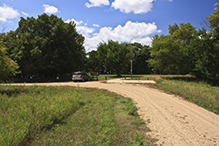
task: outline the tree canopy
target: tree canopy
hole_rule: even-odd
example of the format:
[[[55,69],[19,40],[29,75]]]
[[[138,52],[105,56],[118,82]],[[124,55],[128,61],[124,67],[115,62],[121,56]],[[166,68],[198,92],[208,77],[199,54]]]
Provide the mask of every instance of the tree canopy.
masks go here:
[[[130,60],[133,60],[133,72],[139,74],[151,73],[151,68],[148,67],[146,60],[150,57],[149,46],[142,46],[141,44],[137,43],[120,43],[116,41],[108,40],[108,42],[103,42],[99,43],[97,50],[98,51],[93,51],[88,53],[89,56],[87,60],[88,70],[89,71],[96,71],[102,73],[116,73],[118,77],[119,75],[120,77],[121,73],[126,74],[130,73]]]
[[[101,73],[116,73],[119,77],[121,73],[125,74],[130,73],[130,60],[133,60],[133,73],[138,74],[149,74],[152,70],[154,73],[167,74],[190,74],[194,75],[198,78],[204,79],[209,78],[219,78],[219,2],[215,6],[217,7],[209,17],[207,17],[207,20],[211,29],[208,31],[204,28],[198,29],[189,23],[184,23],[169,25],[169,34],[165,35],[155,35],[153,38],[151,47],[137,43],[128,43],[109,40],[106,42],[100,42],[97,47],[97,51],[87,52],[88,59],[86,56],[85,50],[83,46],[85,38],[76,31],[76,25],[74,22],[66,23],[60,18],[54,15],[42,14],[35,19],[34,17],[21,18],[19,22],[19,27],[14,31],[8,32],[7,35],[3,34],[0,35],[0,59],[0,69],[1,73],[0,78],[5,78],[8,76],[18,74],[18,67],[24,77],[33,75],[43,77],[47,77],[65,74],[69,74],[79,70],[93,71]]]
[[[196,32],[195,27],[194,27],[189,23],[181,23],[179,27],[177,23],[173,24],[175,25],[169,26],[169,35],[160,35],[162,36],[155,35],[152,42],[151,55],[152,58],[149,60],[149,64],[153,67],[153,71],[160,73],[169,74],[184,74],[188,73],[191,69],[191,64],[192,60],[190,59],[188,55],[190,51],[188,47],[189,46],[191,41],[195,36]]]
[[[41,14],[36,20],[34,17],[27,17],[27,19],[21,18],[19,22],[19,27],[13,32],[8,33],[6,38],[6,42],[10,40],[9,51],[10,55],[13,60],[17,60],[17,62],[23,75],[26,76],[35,75],[43,77],[53,76],[58,74],[60,75],[72,72],[83,68],[84,64],[85,56],[85,50],[83,46],[84,41],[84,37],[76,32],[76,25],[74,22],[66,23],[60,18],[54,15]]]
[[[6,80],[7,78],[7,77],[16,75],[18,73],[17,69],[19,68],[18,64],[10,58],[9,59],[7,51],[6,49],[1,41],[0,42],[0,80]]]
[[[219,76],[219,16],[219,4],[216,4],[217,8],[208,18],[209,23],[212,30],[208,32],[205,28],[199,29],[198,30],[189,23],[180,23],[180,25],[175,23],[171,26],[169,25],[169,35],[155,35],[152,42],[152,46],[150,49],[151,55],[151,59],[148,60],[150,66],[153,67],[153,71],[157,73],[168,74],[187,74],[189,73],[194,75],[198,78],[204,79],[209,78],[218,78]]]
[[[110,73],[114,73],[114,72],[118,75],[116,76],[120,76],[122,72],[126,69],[129,64],[130,57],[128,55],[130,52],[129,48],[128,48],[126,43],[123,43],[115,42],[111,40],[109,40],[108,43],[104,42],[105,43],[100,43],[97,49],[97,57],[100,63],[100,67],[101,71],[106,71]]]

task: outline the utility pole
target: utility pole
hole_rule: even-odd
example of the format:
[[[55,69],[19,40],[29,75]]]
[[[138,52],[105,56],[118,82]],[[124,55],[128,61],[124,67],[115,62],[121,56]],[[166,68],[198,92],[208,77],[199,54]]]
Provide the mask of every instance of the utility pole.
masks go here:
[[[130,69],[131,75],[131,79],[133,79],[132,75],[133,73],[131,72],[133,72],[132,68],[133,68],[132,64],[133,60],[130,60],[131,64],[131,71]]]

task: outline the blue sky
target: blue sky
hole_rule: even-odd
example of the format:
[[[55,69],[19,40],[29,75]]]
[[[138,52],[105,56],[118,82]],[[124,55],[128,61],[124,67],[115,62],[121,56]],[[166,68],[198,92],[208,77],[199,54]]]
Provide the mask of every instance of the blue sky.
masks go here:
[[[144,45],[151,45],[151,38],[156,34],[168,34],[168,26],[174,24],[174,22],[178,23],[185,23],[190,22],[195,27],[200,28],[202,27],[201,22],[213,12],[215,7],[214,5],[219,1],[215,0],[63,0],[59,1],[49,0],[1,0],[0,5],[0,28],[1,32],[7,32],[11,30],[16,30],[20,17],[28,18],[32,16],[36,18],[43,13],[54,14],[63,19],[67,23],[75,20],[77,31],[85,37],[85,42],[84,46],[87,51],[96,50],[98,43],[111,39],[115,41],[124,42],[138,42]]]

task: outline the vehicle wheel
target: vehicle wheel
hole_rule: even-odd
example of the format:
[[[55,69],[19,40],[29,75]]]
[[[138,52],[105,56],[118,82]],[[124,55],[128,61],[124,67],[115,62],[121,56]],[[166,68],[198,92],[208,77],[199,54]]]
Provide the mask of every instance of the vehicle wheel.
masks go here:
[[[85,81],[83,77],[82,82],[84,82]]]

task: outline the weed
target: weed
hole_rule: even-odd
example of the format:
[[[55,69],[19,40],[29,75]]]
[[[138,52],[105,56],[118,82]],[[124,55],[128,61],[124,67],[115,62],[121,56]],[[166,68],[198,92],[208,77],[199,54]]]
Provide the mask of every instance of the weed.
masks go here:
[[[146,144],[144,144],[145,137],[144,133],[139,133],[135,132],[133,140],[134,138],[135,142],[132,146],[143,146],[141,145],[146,146],[148,145]]]
[[[128,114],[130,115],[137,116],[138,115],[136,106],[132,103],[129,103],[127,106]]]
[[[151,123],[150,119],[147,119],[147,122],[150,123]]]
[[[159,140],[159,139],[153,139],[152,142],[160,141]]]
[[[132,100],[129,98],[121,98],[120,101],[120,103],[128,103]]]

